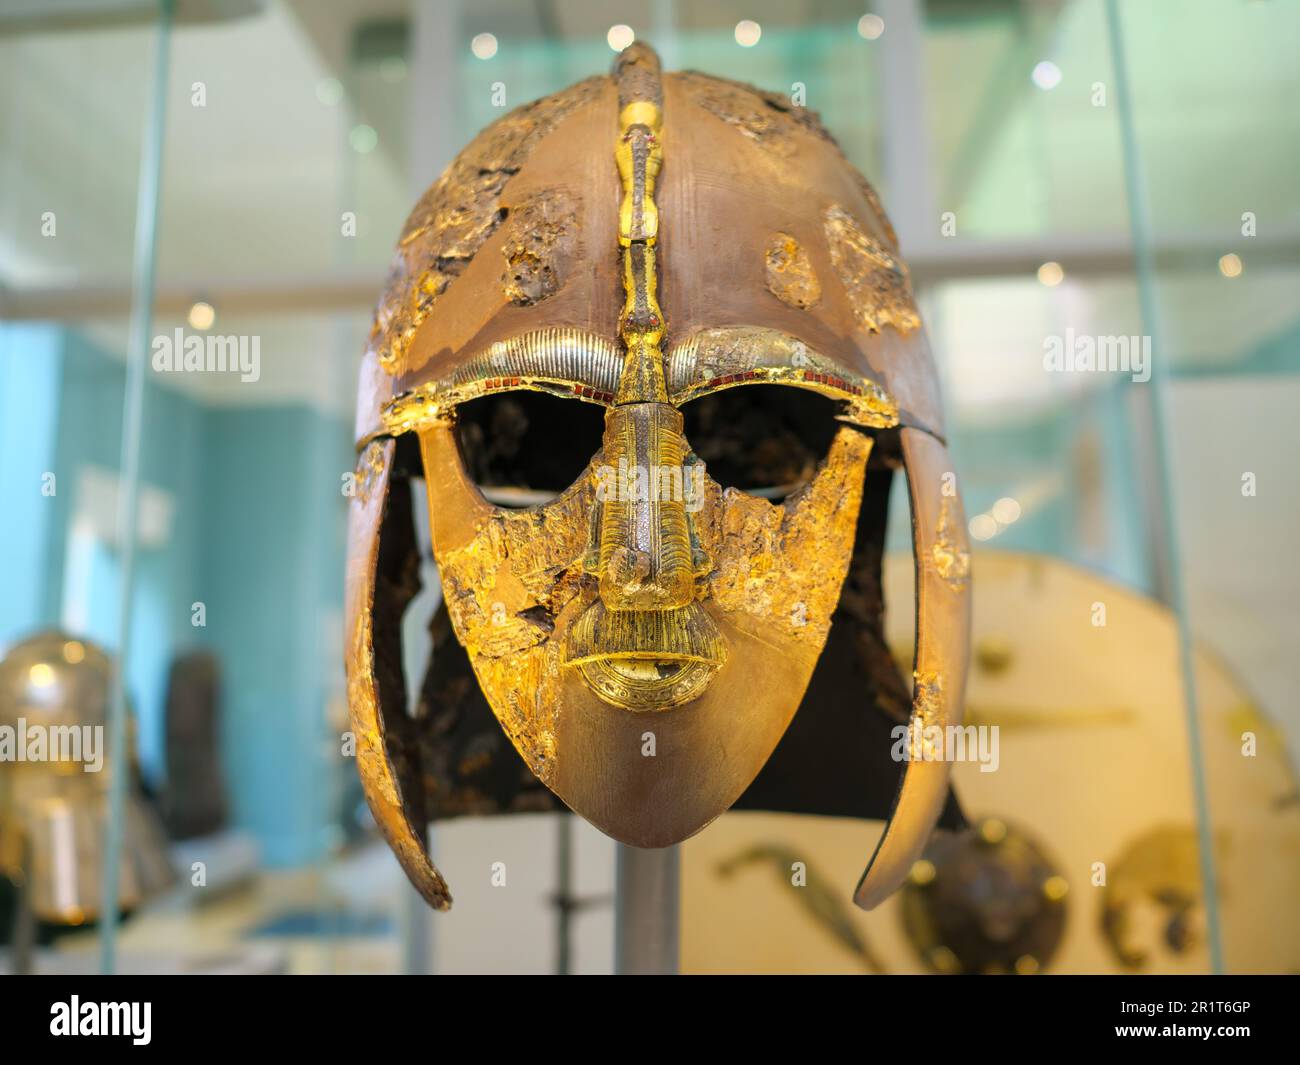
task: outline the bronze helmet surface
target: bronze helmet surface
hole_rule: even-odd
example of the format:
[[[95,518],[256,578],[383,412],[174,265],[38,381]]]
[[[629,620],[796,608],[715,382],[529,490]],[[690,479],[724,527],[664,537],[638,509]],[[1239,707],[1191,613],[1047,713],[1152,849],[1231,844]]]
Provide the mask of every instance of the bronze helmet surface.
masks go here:
[[[826,715],[808,704],[835,620],[855,618],[861,712],[892,710],[916,735],[961,722],[969,624],[966,524],[945,442],[936,374],[894,235],[875,195],[812,113],[752,87],[694,73],[661,74],[655,53],[638,42],[620,54],[612,71],[514,111],[482,131],[426,193],[407,222],[363,361],[357,424],[359,461],[349,520],[346,666],[361,780],[379,826],[428,902],[445,908],[451,896],[425,850],[425,825],[448,801],[437,772],[438,722],[406,711],[400,642],[400,616],[414,593],[409,477],[423,477],[447,618],[479,688],[460,701],[483,697],[532,777],[615,840],[641,847],[666,847],[694,834],[735,803],[787,806],[793,775],[764,790],[764,774],[801,735],[791,719]],[[948,801],[948,764],[923,755],[886,774],[865,764],[835,776],[827,813],[858,789],[888,794],[876,816],[893,813],[854,897],[871,908],[900,885]],[[879,551],[892,469],[908,477],[916,568],[916,652],[910,696],[890,663],[880,634]],[[869,758],[888,767],[888,731]]]

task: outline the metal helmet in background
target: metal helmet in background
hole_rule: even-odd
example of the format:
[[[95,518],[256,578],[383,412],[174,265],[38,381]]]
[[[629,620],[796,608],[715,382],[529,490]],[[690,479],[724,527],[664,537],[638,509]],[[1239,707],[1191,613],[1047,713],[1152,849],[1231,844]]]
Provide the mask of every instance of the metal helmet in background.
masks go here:
[[[115,771],[131,774],[125,807],[118,904],[127,911],[174,882],[161,824],[140,794],[133,775],[133,757],[126,765],[110,762],[105,742],[112,661],[97,645],[51,629],[18,642],[0,661],[0,872],[18,884],[26,881],[27,896],[37,919],[53,924],[78,925],[99,919],[110,777]]]

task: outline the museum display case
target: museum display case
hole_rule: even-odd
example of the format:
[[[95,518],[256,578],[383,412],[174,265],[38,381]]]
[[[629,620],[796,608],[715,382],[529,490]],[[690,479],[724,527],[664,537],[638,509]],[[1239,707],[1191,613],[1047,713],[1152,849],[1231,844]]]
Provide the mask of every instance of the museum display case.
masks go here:
[[[17,971],[365,973],[1274,973],[1300,970],[1296,667],[1300,483],[1290,470],[1300,392],[1299,8],[1285,3],[980,0],[571,2],[394,0],[55,1],[0,10],[0,679],[0,724],[26,726],[88,657],[119,679],[65,723],[95,726],[119,768],[85,782],[54,764],[41,784],[0,733],[0,957]],[[970,748],[946,757],[880,892],[859,890],[899,787],[889,728],[915,720],[941,670]],[[668,466],[708,468],[700,509],[602,520],[581,474],[596,450],[646,457],[649,439]],[[679,520],[681,587],[646,600],[637,537]],[[745,372],[769,390],[796,381],[809,414],[736,404]],[[924,603],[969,597],[969,646],[955,617],[917,622],[914,534]],[[617,752],[650,716],[676,774]],[[63,876],[68,905],[46,904],[35,855]],[[715,719],[678,742],[669,723],[694,708]],[[856,328],[878,348],[816,350]],[[490,506],[505,531],[493,541],[468,519]],[[803,482],[822,508],[803,527],[795,500]],[[466,405],[454,432],[438,407]],[[559,337],[577,315],[592,335]],[[562,709],[565,729],[532,728]]]

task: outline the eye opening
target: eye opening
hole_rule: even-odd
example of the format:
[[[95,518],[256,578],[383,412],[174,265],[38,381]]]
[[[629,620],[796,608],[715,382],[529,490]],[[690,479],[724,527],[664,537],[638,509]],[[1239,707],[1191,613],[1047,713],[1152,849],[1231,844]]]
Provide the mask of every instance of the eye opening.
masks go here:
[[[545,504],[574,484],[601,448],[604,423],[604,408],[547,390],[518,389],[480,397],[457,405],[456,436],[462,460],[472,480],[490,503],[510,510]]]
[[[718,483],[779,503],[810,481],[843,424],[836,419],[841,402],[813,390],[787,385],[754,384],[724,389],[694,399],[682,406],[686,437],[695,454],[705,463],[709,476]]]

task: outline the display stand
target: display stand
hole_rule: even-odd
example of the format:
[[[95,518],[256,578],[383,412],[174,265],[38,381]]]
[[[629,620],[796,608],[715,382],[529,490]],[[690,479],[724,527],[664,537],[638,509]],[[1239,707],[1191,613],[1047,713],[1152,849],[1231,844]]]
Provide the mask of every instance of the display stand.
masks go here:
[[[27,975],[33,971],[35,946],[37,930],[37,919],[33,903],[34,895],[34,871],[29,844],[24,844],[21,877],[19,886],[13,930],[11,961],[11,974],[16,975]]]
[[[680,852],[678,846],[651,850],[634,848],[619,844],[617,848],[615,912],[615,972],[619,975],[676,975],[679,967],[679,922]]]

